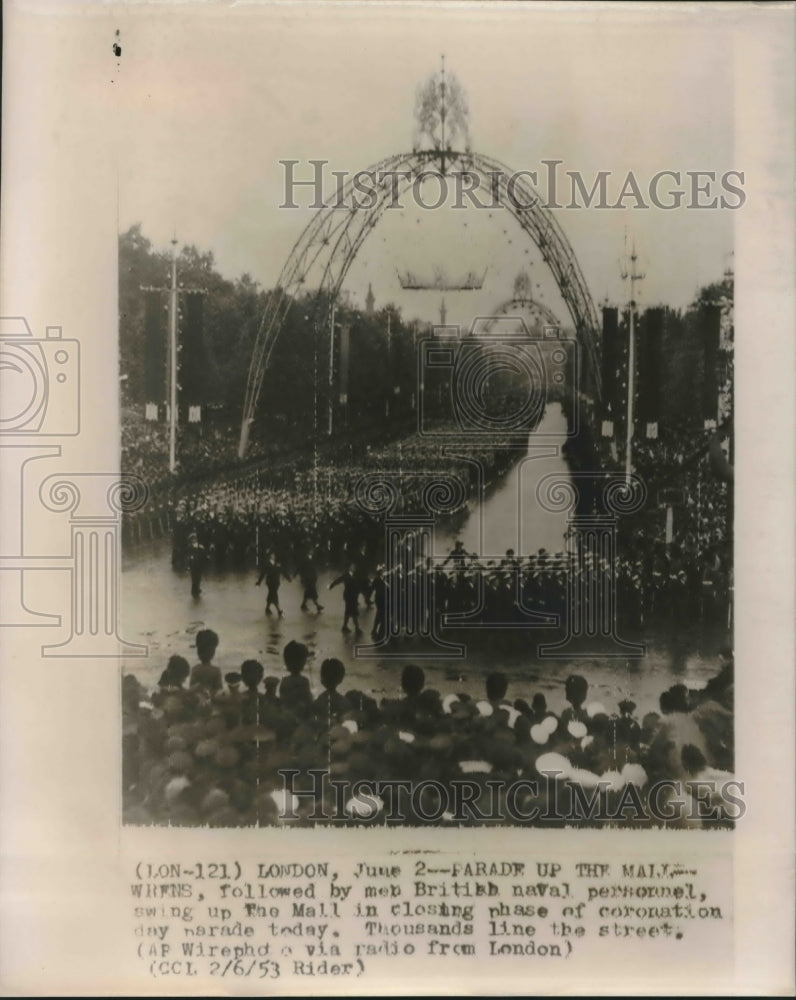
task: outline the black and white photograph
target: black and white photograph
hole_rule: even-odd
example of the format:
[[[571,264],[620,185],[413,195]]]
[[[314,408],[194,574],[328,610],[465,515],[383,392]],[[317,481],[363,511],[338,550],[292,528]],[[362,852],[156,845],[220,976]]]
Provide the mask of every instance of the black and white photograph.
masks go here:
[[[746,204],[745,175],[735,162],[732,87],[721,34],[706,22],[652,34],[613,22],[598,29],[601,44],[580,45],[579,29],[530,15],[520,16],[515,39],[490,18],[478,45],[454,23],[438,37],[394,16],[365,30],[369,55],[341,69],[337,44],[311,28],[279,50],[265,30],[217,36],[196,23],[166,64],[147,48],[141,74],[170,104],[157,118],[147,110],[119,171],[119,332],[122,466],[147,496],[123,521],[123,620],[126,639],[148,647],[147,658],[123,660],[124,815],[126,823],[229,826],[293,823],[596,825],[730,827],[743,809],[734,766],[733,545],[734,382],[734,217]],[[281,105],[272,87],[289,73],[291,99]],[[693,781],[713,791],[694,799]]]
[[[794,3],[728,3],[225,0],[8,0],[4,5],[0,301],[0,994],[18,996],[791,995],[794,988],[794,428]]]

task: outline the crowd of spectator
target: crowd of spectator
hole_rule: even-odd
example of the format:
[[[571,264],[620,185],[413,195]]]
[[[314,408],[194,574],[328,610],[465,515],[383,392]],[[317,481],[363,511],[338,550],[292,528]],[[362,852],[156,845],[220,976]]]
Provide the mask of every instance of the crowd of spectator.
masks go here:
[[[402,668],[399,696],[377,700],[345,684],[345,665],[337,659],[325,659],[320,668],[320,690],[313,690],[304,672],[310,651],[295,640],[283,647],[281,670],[267,676],[263,664],[250,658],[225,675],[214,662],[220,637],[208,628],[196,634],[196,664],[172,655],[154,691],[146,691],[132,673],[122,683],[124,812],[126,823],[224,827],[325,822],[384,823],[399,814],[409,826],[432,821],[451,824],[535,822],[539,815],[558,825],[599,823],[596,815],[559,812],[575,788],[615,801],[632,784],[637,810],[617,822],[682,826],[730,825],[736,816],[723,792],[733,773],[733,670],[731,653],[723,651],[719,672],[700,690],[676,684],[661,693],[658,710],[637,718],[635,703],[626,697],[613,707],[589,699],[589,681],[577,674],[567,677],[561,703],[551,706],[542,692],[510,691],[506,676],[496,671],[486,676],[482,698],[428,688],[422,667],[410,664]],[[356,782],[402,782],[401,806],[356,793]],[[469,806],[444,809],[445,802],[459,802],[452,789],[466,779]],[[696,783],[709,790],[710,811],[695,808]],[[428,801],[412,793],[422,785]],[[515,794],[514,803],[499,800],[505,794]],[[560,805],[550,810],[551,794]]]

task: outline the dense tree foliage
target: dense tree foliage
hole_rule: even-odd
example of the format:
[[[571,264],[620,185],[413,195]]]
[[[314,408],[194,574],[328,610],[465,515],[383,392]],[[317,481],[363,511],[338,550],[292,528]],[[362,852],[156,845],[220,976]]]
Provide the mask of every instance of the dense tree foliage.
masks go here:
[[[353,308],[345,296],[336,304],[333,355],[334,375],[330,391],[329,302],[313,291],[295,299],[288,310],[263,385],[255,432],[278,430],[280,438],[301,441],[327,425],[331,390],[335,426],[353,429],[390,415],[391,423],[410,423],[418,391],[417,338],[428,333],[429,325],[405,321],[396,305],[387,305],[370,313]],[[188,245],[181,250],[177,263],[180,288],[205,290],[202,343],[193,347],[192,368],[203,398],[218,425],[233,426],[239,421],[248,367],[269,292],[246,274],[231,282],[217,272],[213,254]],[[637,344],[640,357],[653,320],[662,326],[658,372],[662,424],[699,424],[701,386],[705,376],[702,337],[706,308],[732,299],[732,279],[704,287],[685,312],[661,306],[637,316]],[[165,339],[168,321],[166,289],[170,282],[170,254],[155,249],[136,224],[119,237],[120,282],[119,289],[120,358],[127,403],[140,413],[145,401],[145,287],[162,287],[162,331]],[[344,327],[348,330],[349,366],[347,402],[341,402],[339,380]],[[626,349],[628,316],[619,316],[624,346],[618,383],[626,387]],[[444,417],[443,392],[436,391],[433,398]],[[613,415],[621,427],[623,409]]]
[[[394,416],[406,416],[416,387],[416,367],[414,341],[419,325],[403,323],[399,309],[391,304],[368,315],[351,307],[344,296],[336,306],[335,319],[333,406],[335,422],[355,425],[384,414],[387,397]],[[177,257],[178,283],[182,290],[204,289],[204,317],[200,367],[203,398],[222,421],[233,423],[239,420],[249,364],[268,293],[246,273],[234,282],[222,277],[216,269],[213,254],[188,245]],[[263,385],[257,422],[297,436],[307,436],[315,425],[327,426],[329,395],[329,338],[328,301],[310,292],[291,303],[275,346]],[[167,337],[170,255],[155,250],[137,224],[120,236],[120,359],[122,375],[126,375],[126,402],[140,410],[145,402],[145,287],[163,288],[162,337]],[[342,330],[348,328],[350,365],[347,405],[343,406],[338,395]]]

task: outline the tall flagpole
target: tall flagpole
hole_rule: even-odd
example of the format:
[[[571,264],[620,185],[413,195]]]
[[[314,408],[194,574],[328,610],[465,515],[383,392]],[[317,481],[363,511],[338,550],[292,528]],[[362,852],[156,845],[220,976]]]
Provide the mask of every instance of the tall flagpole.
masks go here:
[[[634,242],[630,258],[630,269],[621,275],[623,280],[630,279],[629,328],[627,398],[627,417],[625,467],[625,477],[628,488],[632,471],[632,442],[634,430],[635,360],[635,286],[636,282],[643,279],[644,275],[636,271],[637,256]]]
[[[388,306],[387,313],[387,356],[388,380],[392,380],[392,348],[391,325],[391,311]],[[385,401],[385,417],[389,419],[390,413],[390,393],[392,388],[391,381],[388,381],[387,391]]]
[[[178,306],[180,292],[189,292],[193,294],[207,294],[207,288],[179,288],[177,282],[177,249],[178,241],[176,235],[172,238],[171,278],[169,287],[139,286],[141,291],[154,292],[169,292],[169,312],[168,353],[165,390],[167,398],[169,432],[168,436],[169,452],[169,470],[172,475],[176,472],[176,443],[178,416],[178,374],[179,370],[178,347]]]
[[[177,323],[178,303],[177,276],[177,241],[176,236],[171,240],[172,248],[170,302],[170,320],[169,343],[170,368],[169,375],[169,469],[172,474],[176,471],[176,438],[177,416],[177,374],[178,366]]]
[[[333,390],[334,366],[334,339],[336,306],[334,302],[331,308],[330,327],[329,362],[328,385],[329,394],[328,409],[328,436],[332,437],[333,429],[333,413],[334,409]]]

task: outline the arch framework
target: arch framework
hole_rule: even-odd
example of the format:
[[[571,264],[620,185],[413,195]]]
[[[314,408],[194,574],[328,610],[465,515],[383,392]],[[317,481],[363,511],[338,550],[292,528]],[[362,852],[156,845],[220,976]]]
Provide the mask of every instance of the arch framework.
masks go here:
[[[507,209],[540,252],[555,280],[569,312],[585,358],[583,387],[590,398],[600,397],[599,340],[597,314],[574,251],[552,212],[543,206],[538,193],[523,174],[516,174],[498,160],[476,153],[433,150],[393,155],[360,172],[371,176],[375,203],[368,208],[356,203],[354,181],[352,176],[335,202],[318,209],[292,248],[261,318],[249,368],[244,397],[239,456],[244,458],[250,431],[273,350],[292,300],[306,285],[311,269],[320,270],[316,301],[334,302],[360,248],[382,217],[386,209],[423,176],[432,173],[448,176],[456,172],[474,174],[497,206]],[[442,170],[428,168],[442,160]],[[316,310],[315,323],[323,323]]]
[[[554,312],[543,303],[530,297],[515,296],[503,303],[494,310],[494,317],[521,315],[524,310],[534,310],[545,324],[550,326],[559,327],[560,321]]]

